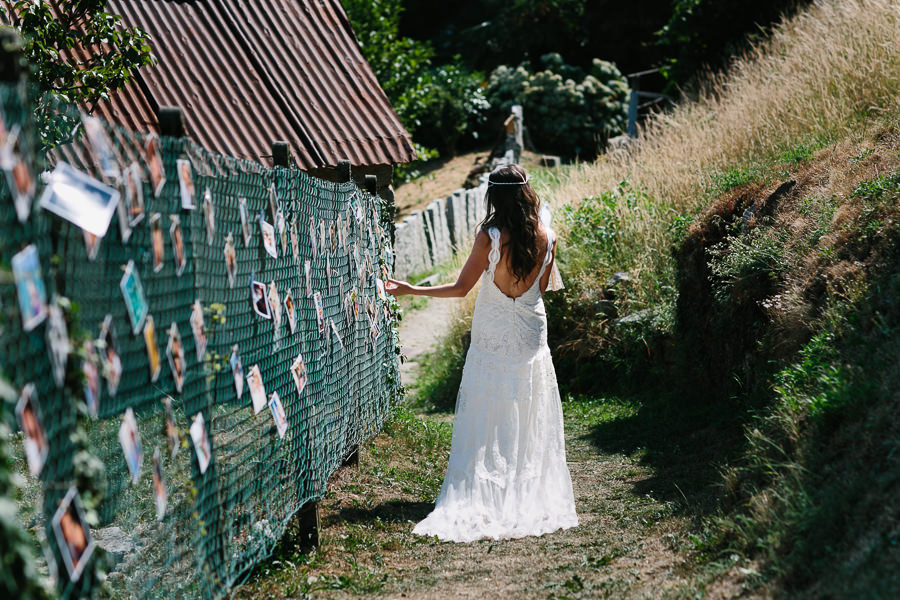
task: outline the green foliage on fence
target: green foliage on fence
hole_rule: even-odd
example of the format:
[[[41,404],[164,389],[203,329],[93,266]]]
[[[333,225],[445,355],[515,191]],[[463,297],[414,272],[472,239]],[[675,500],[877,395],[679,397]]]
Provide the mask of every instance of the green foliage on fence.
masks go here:
[[[378,432],[400,388],[393,301],[377,292],[376,280],[393,265],[386,212],[380,200],[348,183],[329,183],[289,168],[270,168],[208,152],[187,139],[155,138],[166,181],[158,183],[147,136],[98,123],[112,145],[106,155],[80,124],[50,156],[39,154],[31,102],[21,88],[0,88],[3,121],[17,143],[3,148],[20,157],[34,175],[64,162],[118,189],[124,198],[105,235],[93,245],[81,228],[37,206],[45,185],[38,183],[27,218],[21,223],[8,185],[0,193],[0,378],[25,398],[31,389],[46,452],[37,478],[28,473],[22,434],[12,441],[15,468],[25,477],[19,496],[19,518],[39,542],[62,597],[82,596],[101,588],[118,597],[216,598],[226,595],[261,560],[270,555],[296,510],[323,495],[328,477],[355,447]],[[51,317],[41,318],[40,292],[11,269],[32,246],[36,252],[48,303],[60,307],[71,346],[62,381],[56,382],[50,354],[61,347]],[[82,571],[75,582],[66,559],[75,556],[58,541],[59,505],[69,506],[72,488],[78,491],[84,521],[97,546],[79,562]],[[123,287],[134,289],[129,273],[139,275],[149,314],[138,324],[130,316]],[[129,446],[131,412],[142,452],[132,454],[141,471],[131,471],[120,438]],[[265,390],[258,413],[254,410],[248,377],[257,366]],[[184,208],[179,174],[188,167],[192,173],[194,209]],[[258,306],[281,318],[262,318],[254,310],[251,280],[261,283],[265,292]],[[276,258],[267,253],[262,235],[273,224]],[[286,431],[280,433],[278,415],[275,393],[283,406]],[[61,109],[60,119],[80,122],[71,110]],[[131,307],[141,312],[140,293],[132,293]],[[240,356],[241,374],[233,373],[232,356]],[[116,168],[101,170],[105,154]],[[291,373],[300,356],[305,369]]]

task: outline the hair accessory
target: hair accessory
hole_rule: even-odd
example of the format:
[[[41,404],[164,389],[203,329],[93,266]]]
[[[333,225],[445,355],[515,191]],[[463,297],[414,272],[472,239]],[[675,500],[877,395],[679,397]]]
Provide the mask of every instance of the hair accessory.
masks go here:
[[[529,179],[527,175],[523,181],[501,182],[496,182],[488,179],[488,186],[497,185],[524,185],[528,183]]]

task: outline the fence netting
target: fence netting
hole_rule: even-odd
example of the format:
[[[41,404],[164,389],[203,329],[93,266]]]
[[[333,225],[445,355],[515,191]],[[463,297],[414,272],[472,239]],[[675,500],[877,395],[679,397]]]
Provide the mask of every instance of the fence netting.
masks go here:
[[[399,389],[398,355],[394,332],[395,306],[380,285],[392,265],[388,216],[382,201],[349,183],[330,183],[290,168],[274,168],[209,152],[189,140],[127,131],[59,106],[41,113],[23,86],[0,87],[3,128],[0,150],[7,181],[0,182],[0,375],[7,415],[17,433],[12,443],[24,483],[17,497],[21,522],[31,531],[63,598],[107,593],[117,597],[215,598],[227,595],[258,562],[271,555],[289,520],[304,504],[322,497],[328,478],[354,448],[378,432]],[[101,213],[103,194],[84,195],[96,179],[120,194],[105,236],[92,237],[81,220]],[[39,148],[49,126],[63,142],[47,153]],[[109,574],[98,578],[97,561]]]

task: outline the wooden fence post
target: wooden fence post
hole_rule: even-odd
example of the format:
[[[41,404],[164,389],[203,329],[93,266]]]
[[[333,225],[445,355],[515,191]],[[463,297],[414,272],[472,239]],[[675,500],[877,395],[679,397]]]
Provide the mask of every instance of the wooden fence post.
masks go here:
[[[290,143],[286,141],[274,141],[272,144],[272,154],[274,166],[287,167],[291,167],[291,150]]]
[[[176,106],[160,106],[158,113],[158,119],[161,136],[172,137],[180,138],[185,136],[185,130],[184,115],[182,109]]]
[[[343,159],[338,162],[337,168],[338,180],[339,183],[349,182],[351,179],[351,165],[349,159]]]

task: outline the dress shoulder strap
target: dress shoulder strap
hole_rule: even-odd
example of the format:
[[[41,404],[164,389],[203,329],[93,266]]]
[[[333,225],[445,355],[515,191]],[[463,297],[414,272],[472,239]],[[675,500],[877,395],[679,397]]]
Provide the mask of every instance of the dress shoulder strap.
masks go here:
[[[488,233],[491,240],[491,249],[488,256],[489,260],[488,269],[487,269],[491,276],[493,276],[501,255],[500,254],[500,240],[501,234],[498,228],[494,227],[488,228]]]

